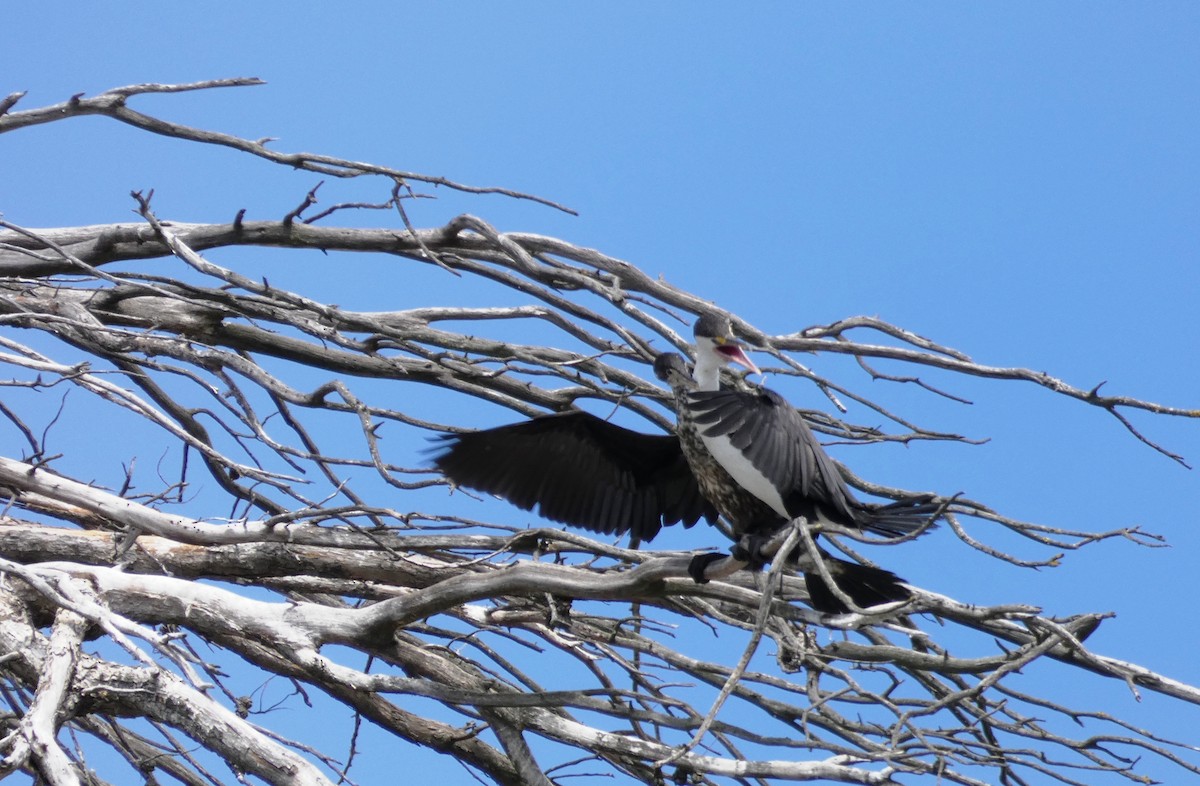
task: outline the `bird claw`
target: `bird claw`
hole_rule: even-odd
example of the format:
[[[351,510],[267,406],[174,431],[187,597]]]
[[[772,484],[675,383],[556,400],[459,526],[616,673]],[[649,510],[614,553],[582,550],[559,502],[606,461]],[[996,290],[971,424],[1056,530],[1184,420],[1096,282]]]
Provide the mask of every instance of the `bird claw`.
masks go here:
[[[688,573],[697,584],[703,584],[715,579],[723,579],[746,567],[749,561],[741,558],[736,554],[726,555],[719,553],[705,553],[694,556],[689,564]]]
[[[773,535],[755,534],[743,534],[732,550],[732,554],[735,558],[751,564],[765,565],[771,563],[782,548],[788,537],[789,531],[786,527]]]
[[[694,556],[688,566],[688,572],[696,584],[704,584],[709,582],[710,580],[706,575],[707,570],[712,564],[726,558],[725,555],[718,553],[705,553]]]

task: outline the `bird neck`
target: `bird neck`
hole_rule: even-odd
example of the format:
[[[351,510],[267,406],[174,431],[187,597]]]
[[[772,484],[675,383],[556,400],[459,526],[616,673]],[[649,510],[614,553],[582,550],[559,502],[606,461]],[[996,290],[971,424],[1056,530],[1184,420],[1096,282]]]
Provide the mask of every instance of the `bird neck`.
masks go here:
[[[700,345],[698,348],[696,361],[694,365],[693,376],[697,384],[697,390],[715,391],[720,389],[720,369],[724,364],[712,348]]]

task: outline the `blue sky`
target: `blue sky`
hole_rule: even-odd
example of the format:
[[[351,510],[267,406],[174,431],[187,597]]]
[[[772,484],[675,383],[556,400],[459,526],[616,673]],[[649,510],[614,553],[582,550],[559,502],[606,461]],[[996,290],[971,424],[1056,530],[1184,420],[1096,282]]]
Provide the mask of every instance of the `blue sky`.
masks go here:
[[[267,86],[138,100],[135,108],[250,138],[277,136],[276,149],[319,151],[461,181],[530,191],[576,208],[579,217],[496,197],[467,198],[444,191],[412,211],[414,224],[433,227],[466,210],[505,230],[550,234],[618,256],[780,334],[858,314],[876,315],[968,353],[983,364],[1031,366],[1085,389],[1107,379],[1106,390],[1184,407],[1200,406],[1196,304],[1200,289],[1200,6],[1186,3],[826,4],[402,3],[252,5],[79,4],[68,9],[10,3],[4,12],[6,39],[0,50],[0,95],[26,89],[25,109],[124,84],[258,75]],[[1091,641],[1098,650],[1200,684],[1192,621],[1199,499],[1197,476],[1138,443],[1110,417],[1024,384],[937,379],[976,404],[964,408],[868,381],[836,357],[805,360],[869,395],[878,392],[928,425],[992,440],[977,448],[938,445],[844,450],[836,455],[873,480],[968,494],[1017,517],[1102,531],[1136,523],[1168,536],[1172,549],[1148,550],[1113,541],[1069,556],[1060,568],[1034,573],[980,558],[943,533],[894,551],[897,570],[920,585],[973,603],[1038,602],[1054,613],[1117,610]],[[106,120],[87,118],[6,135],[0,141],[0,213],[18,225],[52,226],[132,220],[129,190],[155,187],[158,215],[184,221],[225,221],[242,206],[254,217],[278,217],[295,205],[317,178],[274,168],[234,153],[148,137]],[[1136,706],[1122,687],[1084,681],[1105,710],[1184,737],[1200,724],[1200,710],[1150,699]],[[1200,423],[1133,416],[1137,426],[1200,465]],[[339,302],[367,310],[396,307],[390,291],[345,280]],[[323,201],[368,197],[356,183],[326,182]],[[801,406],[827,406],[816,390],[793,387],[787,393]],[[299,288],[323,270],[289,269]],[[470,415],[479,424],[511,418],[483,410]],[[418,303],[422,292],[394,294]]]

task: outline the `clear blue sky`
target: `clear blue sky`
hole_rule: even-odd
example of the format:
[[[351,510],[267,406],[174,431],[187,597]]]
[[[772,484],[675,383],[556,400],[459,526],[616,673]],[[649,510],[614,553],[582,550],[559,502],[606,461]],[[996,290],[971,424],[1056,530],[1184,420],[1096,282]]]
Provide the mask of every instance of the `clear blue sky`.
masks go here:
[[[520,188],[571,205],[580,217],[498,198],[463,198],[446,192],[412,212],[414,223],[429,227],[467,210],[505,230],[539,232],[602,249],[739,313],[769,331],[786,332],[856,314],[876,315],[959,349],[986,364],[1032,366],[1086,389],[1107,379],[1106,390],[1190,408],[1200,406],[1197,299],[1200,287],[1200,5],[1185,3],[825,4],[635,3],[377,3],[354,4],[109,4],[6,4],[0,62],[0,95],[28,89],[22,109],[130,83],[258,75],[265,87],[143,99],[134,106],[183,122],[251,137],[276,136],[275,149],[333,154],[476,184]],[[1053,613],[1117,611],[1091,641],[1097,650],[1200,684],[1194,601],[1200,503],[1197,476],[1139,444],[1110,417],[1020,383],[951,383],[953,390],[977,402],[967,409],[902,392],[890,394],[926,425],[992,439],[982,448],[932,446],[840,452],[860,473],[882,481],[968,494],[1017,517],[1102,531],[1137,523],[1168,536],[1173,549],[1147,550],[1114,541],[1068,557],[1060,568],[1034,573],[977,558],[945,533],[892,552],[913,583],[968,601],[1042,603]],[[158,215],[183,221],[227,220],[242,206],[254,217],[282,216],[316,181],[235,154],[151,138],[102,119],[83,118],[0,138],[0,213],[18,225],[53,226],[132,220],[129,190],[155,187]],[[1200,711],[1149,698],[1137,707],[1123,688],[1084,679],[1082,702],[1180,737],[1200,727]],[[1200,423],[1134,417],[1148,434],[1200,466]],[[390,308],[388,291],[348,289],[342,304],[365,309]],[[813,358],[810,363],[869,394],[881,389],[834,361]],[[323,199],[367,198],[353,183],[326,183]],[[814,390],[788,391],[803,406],[823,406]],[[1147,773],[1175,783],[1179,774],[1153,763]]]

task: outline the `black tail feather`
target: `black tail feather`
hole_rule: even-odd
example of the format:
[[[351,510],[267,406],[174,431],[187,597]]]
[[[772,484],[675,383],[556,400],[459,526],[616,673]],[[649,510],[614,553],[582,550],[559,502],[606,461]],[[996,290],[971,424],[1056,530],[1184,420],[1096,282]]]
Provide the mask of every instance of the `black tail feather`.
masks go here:
[[[882,505],[860,504],[858,514],[858,524],[862,529],[890,537],[903,537],[923,529],[927,531],[936,528],[936,520],[945,512],[946,504],[933,501],[932,495],[926,495]]]
[[[823,561],[840,590],[852,600],[856,606],[863,609],[881,604],[910,599],[913,595],[897,575],[884,569],[867,566],[824,555]],[[804,578],[813,608],[824,613],[847,613],[852,611],[830,588],[817,570],[811,569],[805,571]]]

